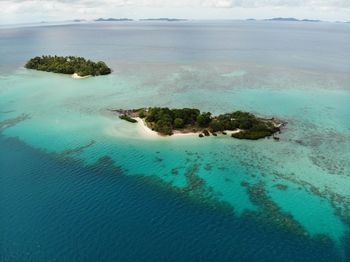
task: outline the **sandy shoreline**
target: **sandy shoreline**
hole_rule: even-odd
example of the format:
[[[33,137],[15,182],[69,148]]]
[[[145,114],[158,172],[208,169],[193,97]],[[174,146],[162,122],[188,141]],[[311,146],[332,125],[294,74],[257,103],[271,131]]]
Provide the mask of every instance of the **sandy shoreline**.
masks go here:
[[[92,76],[90,75],[84,76],[80,76],[76,73],[74,73],[71,77],[74,79],[84,79],[90,77]]]
[[[136,117],[135,120],[137,120],[138,130],[141,135],[145,137],[152,138],[156,138],[183,137],[194,136],[198,136],[199,133],[184,133],[177,131],[175,131],[173,135],[169,136],[164,136],[159,134],[158,132],[154,131],[147,126],[143,119]]]
[[[157,133],[158,132],[152,130],[148,127],[147,126],[143,120],[142,118],[136,117],[135,120],[137,120],[137,124],[139,133],[143,136],[154,138],[157,137],[163,137]]]

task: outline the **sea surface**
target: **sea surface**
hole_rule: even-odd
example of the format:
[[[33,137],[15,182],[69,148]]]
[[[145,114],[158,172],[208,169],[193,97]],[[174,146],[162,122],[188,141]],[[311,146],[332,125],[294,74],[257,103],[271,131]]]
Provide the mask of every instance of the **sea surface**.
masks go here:
[[[0,28],[0,261],[267,261],[350,261],[350,25],[339,23],[310,23],[238,21],[189,21],[185,22],[141,22],[93,23]],[[193,107],[216,114],[238,110],[249,111],[265,117],[275,117],[289,122],[277,141],[268,138],[257,141],[239,140],[224,136],[212,137],[148,138],[141,134],[137,125],[120,120],[110,109],[129,109],[149,106]],[[23,66],[29,58],[42,54],[83,56],[95,60],[104,60],[114,71],[108,76],[75,79],[65,75],[27,70]]]

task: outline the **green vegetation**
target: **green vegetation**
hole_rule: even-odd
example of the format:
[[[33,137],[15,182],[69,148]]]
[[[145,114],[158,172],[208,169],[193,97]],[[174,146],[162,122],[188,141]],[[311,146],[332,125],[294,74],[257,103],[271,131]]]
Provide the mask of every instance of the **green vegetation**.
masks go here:
[[[273,132],[266,130],[267,131],[262,130],[260,131],[244,131],[236,133],[231,134],[232,137],[240,139],[244,139],[255,140],[269,136],[270,136],[274,133]]]
[[[203,113],[197,116],[197,122],[200,127],[208,127],[212,119],[211,118],[211,113],[207,112],[208,113]]]
[[[250,113],[246,112],[236,111],[236,112],[224,114],[218,116],[210,122],[210,127],[212,132],[215,132],[227,130],[234,130],[239,129],[243,131],[235,133],[230,136],[240,139],[246,139],[255,140],[269,136],[281,130],[276,126],[272,120],[260,119],[254,115]]]
[[[231,134],[232,137],[240,139],[249,139],[254,140],[270,136],[281,130],[279,127],[282,123],[272,119],[265,119],[259,118],[252,114],[247,112],[238,111],[214,116],[209,112],[202,113],[197,109],[190,108],[174,109],[155,107],[153,108],[143,108],[139,109],[122,111],[123,115],[120,118],[124,119],[130,122],[135,121],[132,117],[140,117],[144,118],[147,125],[152,129],[163,135],[172,135],[175,129],[182,132],[200,132],[199,137],[210,136],[211,132],[215,137],[217,132],[227,135],[225,131],[238,131]]]
[[[89,75],[94,76],[110,74],[111,70],[103,61],[96,62],[80,57],[69,56],[65,57],[59,56],[42,56],[40,57],[35,57],[31,59],[26,63],[25,67],[28,69],[33,69],[37,70],[57,73],[68,74],[73,74],[75,73],[80,76],[87,76]]]
[[[138,121],[134,119],[127,115],[120,115],[119,118],[121,119],[132,123],[136,123]]]
[[[183,108],[185,109],[178,109],[160,108],[156,107],[154,108],[149,108],[147,114],[145,121],[150,124],[153,129],[158,132],[165,135],[169,135],[173,134],[173,129],[182,129],[188,127],[196,126],[197,122],[197,118],[200,114],[200,111],[197,109]]]

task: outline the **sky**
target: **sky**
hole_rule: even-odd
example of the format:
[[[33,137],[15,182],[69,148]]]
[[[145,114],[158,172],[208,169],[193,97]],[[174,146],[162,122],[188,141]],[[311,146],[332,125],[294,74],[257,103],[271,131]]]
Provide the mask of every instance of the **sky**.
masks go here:
[[[85,19],[89,20],[101,17],[108,18],[106,17],[122,18],[126,17],[135,19],[164,17],[194,19],[242,19],[251,18],[262,19],[276,17],[293,17],[300,18],[317,19],[329,21],[350,21],[350,0],[0,0],[0,24],[27,23],[46,21],[59,21],[77,19]]]

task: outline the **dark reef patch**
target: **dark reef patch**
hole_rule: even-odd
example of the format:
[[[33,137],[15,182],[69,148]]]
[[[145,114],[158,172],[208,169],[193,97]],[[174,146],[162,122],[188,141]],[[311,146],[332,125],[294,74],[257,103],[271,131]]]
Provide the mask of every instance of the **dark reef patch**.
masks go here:
[[[276,184],[275,187],[280,190],[287,190],[288,188],[288,186],[283,184]]]
[[[306,230],[299,222],[294,219],[292,215],[283,211],[268,195],[266,191],[265,187],[263,183],[258,184],[254,185],[247,188],[249,195],[250,199],[256,206],[260,207],[261,211],[254,211],[246,210],[243,215],[243,216],[252,218],[256,220],[261,223],[271,223],[283,230],[296,234],[304,238],[308,239],[328,245],[334,245],[333,240],[328,236],[324,234],[319,234],[311,236]]]
[[[97,142],[93,140],[92,140],[90,142],[85,145],[84,145],[71,149],[64,150],[61,154],[61,155],[66,156],[68,156],[74,154],[78,154],[82,152],[86,149],[92,146]]]
[[[165,159],[163,159],[159,157],[155,157],[155,162],[161,162]]]
[[[335,214],[346,224],[350,227],[350,199],[333,191],[327,187],[322,190],[316,187],[310,183],[296,178],[292,175],[287,175],[275,172],[274,175],[283,179],[291,182],[302,187],[303,189],[311,194],[318,196],[330,202],[335,211]]]
[[[171,170],[171,174],[175,176],[176,176],[180,173],[179,172],[178,168],[174,168]]]
[[[241,184],[242,187],[248,187],[250,184],[248,182],[244,181],[242,181]]]
[[[0,114],[6,114],[11,113],[16,111],[14,110],[6,110],[4,111],[0,111]]]
[[[4,121],[0,121],[0,133],[4,131],[6,129],[12,127],[25,120],[30,119],[30,115],[28,114],[22,114],[17,117],[3,120]]]
[[[261,208],[261,211],[257,213],[253,211],[246,211],[245,215],[251,216],[250,215],[254,216],[258,219],[264,221],[268,221],[283,229],[290,231],[302,236],[308,236],[307,231],[303,227],[303,226],[296,221],[291,214],[285,213],[268,195],[266,191],[265,187],[263,183],[258,184],[247,187],[247,191],[250,199],[252,203]]]
[[[213,167],[212,166],[211,164],[207,163],[204,167],[205,170],[207,171],[211,171]]]

